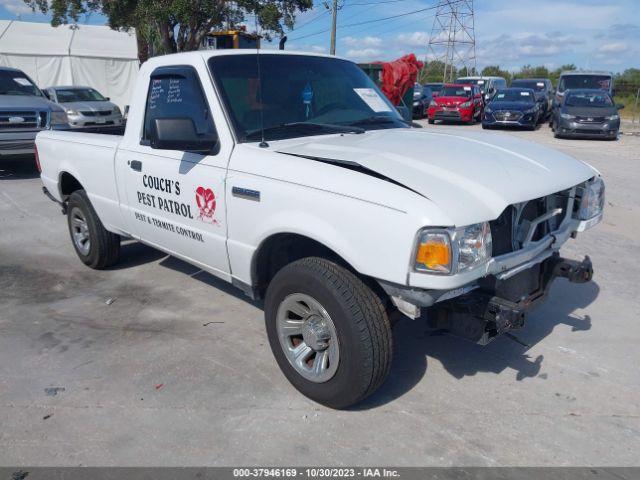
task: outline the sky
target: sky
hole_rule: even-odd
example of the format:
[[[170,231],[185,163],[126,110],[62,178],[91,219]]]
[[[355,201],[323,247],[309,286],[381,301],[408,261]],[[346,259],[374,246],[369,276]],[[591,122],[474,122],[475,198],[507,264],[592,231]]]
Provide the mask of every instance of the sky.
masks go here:
[[[507,70],[514,71],[527,64],[535,66],[543,65],[551,69],[572,63],[581,68],[599,69],[620,72],[627,68],[640,68],[640,0],[535,0],[475,0],[475,33],[477,66],[498,65]],[[339,0],[341,7],[338,14],[337,54],[358,62],[394,59],[408,53],[415,53],[419,59],[429,58],[428,44],[434,22],[436,0]],[[330,40],[329,33],[331,16],[320,0],[315,0],[314,9],[297,16],[296,25],[288,34],[287,49],[328,53]],[[16,19],[18,14],[22,20],[45,22],[49,20],[45,15],[32,13],[22,0],[0,0],[0,19]],[[82,23],[105,24],[105,18],[94,13]],[[277,42],[272,43],[264,48],[277,48]],[[418,10],[424,11],[407,15],[403,14]],[[398,17],[379,21],[374,21],[392,16]]]

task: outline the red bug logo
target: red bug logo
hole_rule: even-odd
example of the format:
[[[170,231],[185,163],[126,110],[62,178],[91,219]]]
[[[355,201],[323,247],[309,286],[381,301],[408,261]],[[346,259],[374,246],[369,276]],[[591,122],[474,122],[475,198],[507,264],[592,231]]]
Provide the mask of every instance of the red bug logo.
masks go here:
[[[213,216],[215,212],[216,205],[216,201],[214,193],[210,188],[198,187],[196,190],[196,201],[199,211],[198,219],[213,223],[217,223]]]

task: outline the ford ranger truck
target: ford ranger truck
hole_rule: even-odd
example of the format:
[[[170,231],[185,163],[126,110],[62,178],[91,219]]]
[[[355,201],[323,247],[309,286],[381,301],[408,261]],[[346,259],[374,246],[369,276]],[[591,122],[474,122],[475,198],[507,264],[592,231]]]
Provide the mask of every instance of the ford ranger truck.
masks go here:
[[[604,184],[599,173],[589,165],[554,150],[513,138],[482,132],[436,131],[410,127],[357,64],[340,58],[292,52],[194,51],[153,58],[141,67],[124,136],[48,131],[39,133],[36,141],[45,193],[63,206],[73,247],[82,262],[95,269],[109,268],[118,261],[121,238],[135,239],[199,267],[243,290],[251,298],[264,300],[266,331],[276,361],[290,383],[307,397],[332,408],[347,408],[371,394],[383,383],[390,369],[393,345],[390,319],[401,313],[416,319],[426,308],[431,324],[483,344],[507,331],[523,327],[528,310],[543,299],[553,280],[560,276],[579,283],[592,279],[590,258],[579,261],[561,258],[559,250],[566,241],[598,223],[603,216]]]

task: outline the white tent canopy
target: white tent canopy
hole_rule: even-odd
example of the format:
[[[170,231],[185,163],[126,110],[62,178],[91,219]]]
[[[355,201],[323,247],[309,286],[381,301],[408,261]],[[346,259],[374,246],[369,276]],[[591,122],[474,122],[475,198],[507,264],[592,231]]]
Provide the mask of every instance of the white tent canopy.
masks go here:
[[[105,26],[84,25],[52,27],[48,24],[14,21],[0,20],[0,66],[7,66],[21,69],[28,75],[42,88],[63,85],[89,86],[99,91],[121,107],[129,104],[139,66],[135,33],[117,32]]]

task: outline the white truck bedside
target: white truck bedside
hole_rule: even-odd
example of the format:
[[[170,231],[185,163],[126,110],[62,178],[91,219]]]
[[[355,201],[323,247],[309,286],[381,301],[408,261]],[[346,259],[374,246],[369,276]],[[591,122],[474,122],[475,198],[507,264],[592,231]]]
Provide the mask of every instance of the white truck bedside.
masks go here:
[[[507,330],[523,327],[527,310],[543,298],[553,279],[560,276],[575,282],[590,281],[593,269],[587,256],[581,263],[561,258],[558,251],[569,238],[601,221],[605,186],[597,170],[567,155],[507,136],[416,128],[406,124],[369,78],[352,62],[323,55],[245,51],[196,52],[155,58],[142,65],[124,136],[49,131],[38,134],[36,143],[45,193],[64,207],[74,248],[82,261],[92,268],[106,268],[118,261],[121,238],[133,238],[193,264],[243,289],[251,298],[264,298],[266,330],[274,356],[287,379],[304,395],[331,408],[347,408],[375,391],[388,375],[392,354],[391,316],[399,311],[415,319],[427,307],[429,323],[483,344]]]

